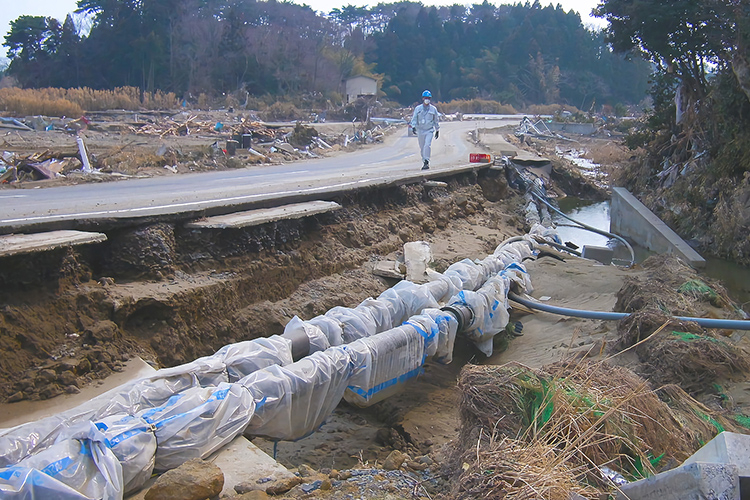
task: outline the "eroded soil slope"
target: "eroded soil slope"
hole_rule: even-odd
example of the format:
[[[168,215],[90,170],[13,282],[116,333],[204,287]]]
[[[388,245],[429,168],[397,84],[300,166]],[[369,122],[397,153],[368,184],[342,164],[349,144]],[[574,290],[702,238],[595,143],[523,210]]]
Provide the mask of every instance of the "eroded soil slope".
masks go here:
[[[488,172],[476,178],[474,174],[452,179],[445,187],[407,186],[391,190],[367,192],[340,201],[344,207],[336,213],[240,230],[208,231],[185,230],[180,223],[160,223],[108,233],[108,242],[96,248],[82,247],[4,259],[0,281],[3,307],[0,316],[0,397],[14,400],[48,398],[64,392],[74,392],[85,383],[121,369],[123,361],[136,354],[161,367],[180,364],[211,353],[228,343],[279,333],[294,314],[307,319],[338,305],[350,306],[393,285],[362,266],[401,249],[404,242],[430,238],[445,250],[438,269],[460,259],[485,255],[506,237],[524,232],[513,198],[501,174]]]

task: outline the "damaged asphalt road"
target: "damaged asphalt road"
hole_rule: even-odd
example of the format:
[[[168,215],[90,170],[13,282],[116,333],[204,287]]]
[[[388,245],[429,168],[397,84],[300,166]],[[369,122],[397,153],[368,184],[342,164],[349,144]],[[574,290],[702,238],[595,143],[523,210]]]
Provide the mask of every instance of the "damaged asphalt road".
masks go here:
[[[0,231],[8,233],[27,226],[65,228],[79,227],[88,220],[135,219],[184,213],[217,214],[264,204],[280,204],[322,197],[355,188],[398,184],[414,178],[423,179],[463,169],[473,169],[478,165],[467,162],[470,147],[467,132],[476,126],[470,122],[449,122],[444,125],[444,136],[435,143],[433,169],[426,176],[418,170],[418,156],[413,138],[397,131],[388,136],[383,143],[351,154],[293,163],[205,173],[144,179],[129,179],[111,183],[98,183],[18,191],[0,191],[0,197],[13,196],[12,203],[0,203]]]

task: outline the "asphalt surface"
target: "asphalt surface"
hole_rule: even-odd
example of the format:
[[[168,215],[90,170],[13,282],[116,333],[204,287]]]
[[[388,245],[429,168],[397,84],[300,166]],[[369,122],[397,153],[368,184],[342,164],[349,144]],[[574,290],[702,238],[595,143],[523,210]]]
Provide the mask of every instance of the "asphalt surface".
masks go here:
[[[237,170],[176,175],[172,176],[24,190],[0,190],[0,233],[50,229],[73,229],[94,221],[128,220],[179,214],[198,214],[215,215],[253,207],[324,198],[348,190],[371,186],[394,184],[422,178],[427,179],[479,166],[468,162],[470,152],[482,152],[468,141],[468,132],[478,127],[488,128],[517,123],[518,117],[504,120],[486,120],[441,123],[440,138],[433,141],[431,169],[423,172],[416,137],[408,137],[406,127],[387,136],[383,143],[369,146],[359,151],[328,158],[313,159],[278,165],[255,166]]]

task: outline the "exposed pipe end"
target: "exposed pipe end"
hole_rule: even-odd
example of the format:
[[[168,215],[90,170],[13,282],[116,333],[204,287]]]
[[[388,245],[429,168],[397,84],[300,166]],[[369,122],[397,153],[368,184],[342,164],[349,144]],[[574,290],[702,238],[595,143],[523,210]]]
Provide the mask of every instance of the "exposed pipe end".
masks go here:
[[[310,353],[310,339],[304,331],[290,331],[285,333],[281,336],[291,341],[292,347],[292,357],[295,362],[309,355]]]
[[[474,312],[469,306],[457,304],[453,304],[442,307],[441,310],[451,314],[456,318],[458,325],[457,333],[465,331],[474,322]]]

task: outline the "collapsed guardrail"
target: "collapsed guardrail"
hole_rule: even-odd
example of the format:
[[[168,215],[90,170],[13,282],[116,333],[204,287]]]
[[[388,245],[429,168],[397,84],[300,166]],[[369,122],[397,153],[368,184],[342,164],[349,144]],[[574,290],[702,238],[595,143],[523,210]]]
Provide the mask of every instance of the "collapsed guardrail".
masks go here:
[[[68,412],[0,432],[0,493],[3,498],[116,499],[141,487],[154,471],[167,471],[192,458],[208,456],[242,433],[278,440],[296,440],[317,430],[342,399],[364,407],[390,395],[394,388],[420,373],[429,357],[441,363],[450,363],[456,334],[460,332],[488,356],[492,353],[492,338],[505,329],[509,319],[507,296],[512,282],[522,291],[531,291],[531,282],[521,261],[532,256],[538,238],[554,239],[554,232],[536,225],[528,235],[503,244],[481,261],[464,260],[453,264],[443,273],[431,272],[431,281],[421,286],[404,280],[375,299],[369,298],[354,308],[336,307],[306,322],[295,317],[280,335],[227,345],[214,354],[177,367],[157,371],[153,376],[131,382]]]

